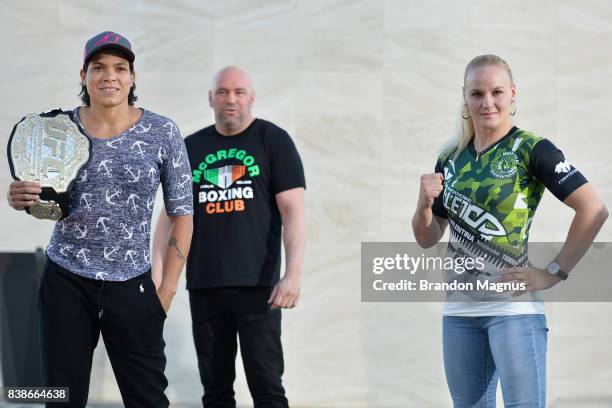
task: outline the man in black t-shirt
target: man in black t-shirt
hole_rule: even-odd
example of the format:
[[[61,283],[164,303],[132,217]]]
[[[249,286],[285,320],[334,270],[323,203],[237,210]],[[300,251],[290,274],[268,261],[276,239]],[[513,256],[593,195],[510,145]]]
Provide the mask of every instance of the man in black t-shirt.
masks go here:
[[[215,113],[215,124],[197,132],[185,139],[191,167],[195,214],[193,239],[187,265],[187,280],[193,324],[193,333],[204,394],[203,407],[235,407],[233,387],[238,336],[248,385],[256,407],[289,407],[281,380],[283,369],[283,356],[280,338],[281,330],[281,308],[294,308],[298,303],[305,239],[304,194],[305,182],[301,159],[289,135],[273,123],[253,117],[251,110],[255,97],[248,74],[236,67],[226,67],[214,76],[208,100]],[[169,232],[163,210],[156,232],[156,242],[164,242]],[[286,258],[286,272],[280,279],[281,239],[284,243]],[[162,259],[157,253],[154,265]]]

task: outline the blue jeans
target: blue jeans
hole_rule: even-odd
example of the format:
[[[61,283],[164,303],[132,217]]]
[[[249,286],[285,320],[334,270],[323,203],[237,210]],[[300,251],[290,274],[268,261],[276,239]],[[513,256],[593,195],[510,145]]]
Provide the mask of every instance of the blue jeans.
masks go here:
[[[542,314],[475,317],[443,316],[443,339],[444,361],[446,377],[455,408],[488,408],[496,406],[496,390],[498,379],[500,380],[505,407],[544,408],[546,397],[546,364],[547,336],[546,317]]]

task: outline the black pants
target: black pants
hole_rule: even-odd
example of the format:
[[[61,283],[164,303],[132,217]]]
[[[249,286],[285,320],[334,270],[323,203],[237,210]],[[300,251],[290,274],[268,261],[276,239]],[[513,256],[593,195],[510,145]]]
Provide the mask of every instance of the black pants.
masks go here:
[[[193,325],[193,333],[201,380],[204,387],[203,406],[207,408],[217,408],[236,407],[234,396],[233,383],[235,379],[235,359],[237,351],[237,335],[239,339],[245,373],[255,408],[287,408],[288,404],[281,379],[284,368],[283,355],[281,343],[281,309],[271,310],[267,303],[271,288],[244,287],[197,290],[190,290],[190,302]]]
[[[164,353],[163,329],[165,313],[159,300],[149,272],[127,281],[120,282],[100,281],[80,277],[64,269],[47,259],[39,295],[39,305],[41,320],[43,372],[47,386],[69,387],[70,403],[47,403],[47,407],[85,407],[87,402],[93,353],[101,331],[125,407],[169,407],[169,401],[163,393],[168,384],[164,372],[166,360]]]

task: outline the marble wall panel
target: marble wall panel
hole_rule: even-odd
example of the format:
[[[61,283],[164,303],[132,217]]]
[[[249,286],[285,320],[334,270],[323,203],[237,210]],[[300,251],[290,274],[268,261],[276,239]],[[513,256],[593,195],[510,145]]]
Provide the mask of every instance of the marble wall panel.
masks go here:
[[[605,407],[612,398],[612,392],[601,386],[612,381],[612,370],[609,365],[599,365],[601,359],[609,360],[612,350],[609,342],[602,341],[602,334],[608,330],[606,322],[607,317],[612,311],[612,306],[607,303],[551,303],[546,306],[549,331],[549,357],[548,370],[550,374],[548,387],[550,406],[569,407],[573,406],[598,407]],[[590,378],[577,388],[573,388],[571,377],[576,378]],[[598,350],[592,353],[584,353],[583,350]],[[574,344],[581,344],[578,349]],[[586,325],[584,319],[589,320]]]
[[[374,25],[377,30],[382,22],[383,10],[385,6],[385,2],[374,0],[314,0],[306,2],[297,2],[297,15],[301,24],[304,26],[317,27],[327,29],[340,26],[344,27],[351,26],[355,28],[359,28],[365,25],[370,26]]]
[[[470,2],[470,22],[472,28],[491,28],[504,30],[523,31],[532,31],[537,30],[550,32],[556,29],[556,12],[557,2],[554,0],[545,0],[534,3],[528,0],[519,0],[511,3],[503,0],[495,0],[491,1],[478,1]]]
[[[470,27],[471,23],[471,10],[470,3],[441,0],[419,0],[411,1],[408,5],[405,1],[399,0],[388,0],[384,2],[384,22],[385,32],[390,33],[394,31],[415,28],[424,28],[442,31],[449,29],[466,29]]]
[[[397,176],[391,177],[387,176],[382,179],[381,193],[379,202],[382,209],[381,216],[381,237],[376,240],[397,241],[414,240],[410,220],[416,207],[420,186],[420,175],[428,173],[433,173],[438,155],[443,147],[451,137],[452,129],[443,125],[441,121],[432,120],[426,123],[421,122],[415,123],[409,120],[390,118],[384,120],[383,159],[382,173],[386,175],[392,174]],[[447,122],[452,122],[452,117]]]
[[[463,72],[467,59],[467,44],[469,40],[467,33],[459,29],[440,30],[436,28],[408,28],[394,30],[385,35],[383,70],[383,106],[382,115],[385,120],[389,118],[401,118],[419,125],[436,123],[447,120],[454,125],[455,112],[461,101],[461,92]]]
[[[387,0],[239,1],[148,0],[87,3],[75,1],[9,1],[3,2],[0,29],[4,42],[0,62],[3,79],[0,122],[6,142],[10,128],[25,112],[76,106],[83,42],[95,32],[111,29],[127,35],[136,47],[139,104],[175,119],[185,136],[214,121],[206,97],[213,72],[226,65],[241,65],[250,72],[257,95],[255,114],[276,123],[290,132],[303,158],[307,179],[308,246],[300,307],[282,315],[286,370],[284,381],[293,407],[340,408],[440,407],[451,406],[443,372],[441,348],[441,303],[360,303],[360,241],[413,240],[410,219],[416,204],[420,174],[432,171],[437,153],[453,132],[461,99],[464,66],[474,55],[492,52],[504,57],[512,67],[518,91],[516,124],[552,139],[593,182],[602,198],[612,207],[612,180],[607,167],[612,148],[607,118],[612,92],[612,7],[607,0],[580,2],[570,0],[518,1]],[[611,380],[608,316],[609,304],[547,304],[549,328],[549,399],[552,407],[601,406],[612,398],[606,386]],[[172,401],[197,405],[201,392],[191,334],[187,293],[180,290],[166,325],[168,393]],[[13,211],[0,199],[0,250],[29,250],[47,243],[53,225]],[[563,240],[573,212],[546,193],[532,227],[532,241]],[[91,400],[117,403],[121,400],[101,342],[95,354]],[[251,406],[244,374],[238,363],[236,397],[240,405]],[[5,191],[10,179],[6,161],[0,159],[0,190]],[[610,222],[600,233],[601,239],[612,240]]]

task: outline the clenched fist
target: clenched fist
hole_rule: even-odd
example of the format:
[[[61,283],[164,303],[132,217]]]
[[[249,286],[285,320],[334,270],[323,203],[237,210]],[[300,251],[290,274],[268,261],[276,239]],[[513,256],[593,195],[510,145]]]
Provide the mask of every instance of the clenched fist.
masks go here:
[[[42,191],[39,182],[27,181],[13,181],[10,185],[7,196],[7,200],[10,206],[17,210],[23,210],[26,208],[30,207],[39,200],[39,195]]]
[[[443,181],[445,177],[440,173],[423,174],[420,179],[420,191],[418,203],[418,209],[425,209],[433,207],[434,199],[442,192],[443,188]]]

